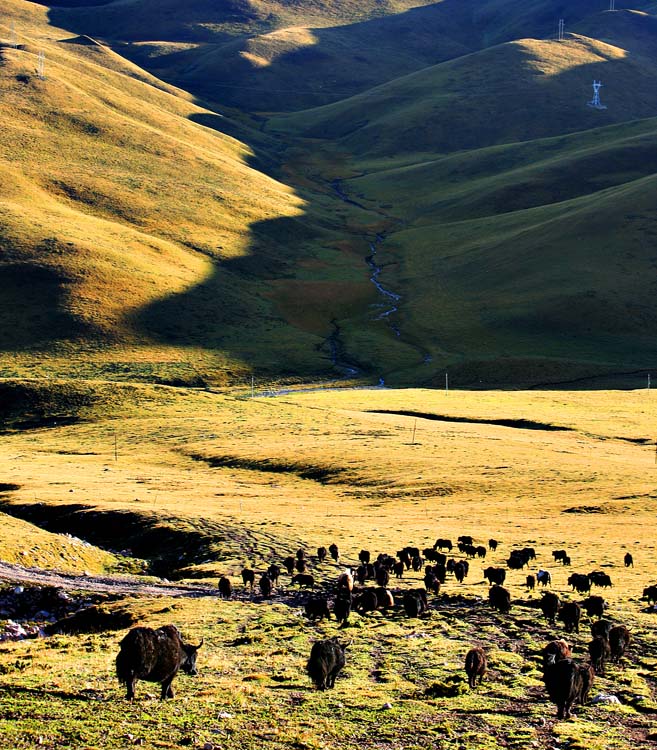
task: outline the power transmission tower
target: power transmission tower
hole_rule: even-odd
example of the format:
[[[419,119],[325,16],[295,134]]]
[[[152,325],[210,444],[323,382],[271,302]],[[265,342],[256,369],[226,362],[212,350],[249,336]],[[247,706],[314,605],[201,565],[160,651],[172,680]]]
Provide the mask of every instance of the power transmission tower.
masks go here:
[[[564,19],[559,19],[558,26],[558,40],[563,42],[564,38],[565,27],[565,23]]]
[[[608,108],[606,106],[601,104],[599,91],[602,86],[601,81],[593,81],[593,92],[594,90],[593,98],[590,102],[586,103],[591,107],[600,110],[605,110]]]
[[[39,51],[38,55],[37,68],[37,74],[40,79],[43,80],[45,79],[45,54],[43,51]]]

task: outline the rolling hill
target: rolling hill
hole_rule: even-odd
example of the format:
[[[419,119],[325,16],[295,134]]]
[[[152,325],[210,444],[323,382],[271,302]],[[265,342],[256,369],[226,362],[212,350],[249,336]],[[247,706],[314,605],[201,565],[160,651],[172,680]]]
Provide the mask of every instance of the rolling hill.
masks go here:
[[[657,27],[651,3],[636,0],[611,13],[596,0],[515,3],[508,0],[420,2],[299,2],[154,3],[149,0],[46,5],[10,0],[3,28],[0,170],[6,188],[0,198],[3,306],[0,373],[6,376],[43,374],[219,384],[250,379],[336,377],[346,374],[395,382],[440,382],[447,367],[465,384],[483,381],[537,383],[651,367],[654,362],[653,243],[657,78]],[[588,107],[593,79],[602,80],[604,111]],[[555,18],[566,17],[566,40],[554,41]],[[39,50],[46,52],[46,79],[35,75]],[[19,47],[7,44],[13,22]]]

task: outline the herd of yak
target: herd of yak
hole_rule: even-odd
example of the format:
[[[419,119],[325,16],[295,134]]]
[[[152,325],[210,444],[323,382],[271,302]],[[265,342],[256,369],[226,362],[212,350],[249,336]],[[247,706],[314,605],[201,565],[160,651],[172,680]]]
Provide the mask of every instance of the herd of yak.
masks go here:
[[[345,627],[352,609],[362,614],[396,607],[395,597],[388,587],[392,575],[401,579],[406,571],[424,572],[424,588],[406,589],[401,596],[401,605],[408,617],[421,617],[428,607],[428,593],[438,594],[449,573],[460,583],[469,573],[469,558],[485,559],[487,551],[484,546],[475,546],[470,536],[458,538],[458,549],[466,558],[458,561],[445,555],[455,546],[447,539],[438,539],[432,548],[406,547],[395,555],[379,554],[374,561],[368,550],[360,550],[358,567],[347,569],[339,575],[335,586],[332,611],[337,621]],[[613,584],[606,573],[594,571],[589,574],[573,573],[567,580],[575,592],[590,594],[581,604],[575,601],[562,602],[556,593],[544,590],[539,605],[546,620],[554,626],[559,619],[567,632],[578,632],[582,610],[591,618],[592,639],[588,646],[590,662],[580,664],[572,658],[571,649],[565,640],[553,640],[542,650],[544,683],[549,697],[558,707],[558,718],[570,718],[573,704],[586,702],[595,674],[603,674],[608,661],[619,662],[632,640],[625,625],[613,625],[603,617],[606,606],[603,597],[590,595],[591,586],[608,587]],[[116,661],[117,678],[127,687],[127,699],[134,699],[136,679],[161,683],[161,699],[173,697],[171,684],[178,670],[196,675],[196,655],[203,641],[196,646],[185,643],[178,629],[171,624],[155,630],[145,627],[132,628],[122,641]],[[314,642],[307,664],[307,674],[320,691],[333,687],[337,676],[344,666],[346,645],[334,637]],[[505,615],[511,608],[511,595],[503,586],[507,574],[504,568],[487,567],[483,572],[490,585],[488,596],[490,606]],[[315,579],[308,571],[306,552],[302,548],[282,562],[294,585],[314,589]],[[484,648],[474,647],[466,654],[465,669],[470,689],[483,679],[489,665]],[[327,596],[313,594],[305,601],[305,613],[312,621],[332,616]],[[259,578],[258,585],[263,599],[270,599],[283,570],[273,563]],[[532,547],[510,552],[506,565],[511,569],[522,569],[537,557]],[[536,575],[527,575],[526,584],[531,591],[539,584],[545,589],[552,581],[549,571],[539,570]],[[339,548],[333,543],[329,548],[317,548],[317,561],[322,564],[329,556],[339,563]],[[233,595],[233,585],[226,576],[219,580],[219,594],[226,599]],[[244,586],[253,590],[257,576],[253,570],[246,568],[241,573]],[[571,560],[564,549],[552,552],[555,561],[569,566]],[[643,595],[651,602],[657,602],[657,586],[648,586]],[[625,567],[634,566],[632,557],[628,552],[624,559]],[[487,548],[494,551],[499,543],[491,538]],[[369,580],[376,581],[376,587],[360,588]]]

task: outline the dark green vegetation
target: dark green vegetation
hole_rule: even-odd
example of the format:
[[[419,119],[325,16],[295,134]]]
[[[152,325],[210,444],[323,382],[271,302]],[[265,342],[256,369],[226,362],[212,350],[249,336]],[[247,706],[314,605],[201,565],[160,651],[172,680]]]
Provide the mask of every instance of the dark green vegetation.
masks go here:
[[[235,382],[250,377],[385,377],[387,382],[438,384],[448,368],[460,384],[547,384],[647,370],[655,363],[657,319],[654,308],[657,105],[657,18],[649,0],[619,0],[613,13],[604,0],[557,1],[461,0],[318,1],[237,0],[222,3],[64,2],[45,8],[11,0],[10,9],[32,55],[49,33],[53,64],[46,81],[35,80],[20,51],[3,50],[7,102],[19,113],[20,133],[9,116],[7,157],[25,157],[20,177],[7,167],[17,195],[4,205],[2,277],[7,307],[0,344],[6,355],[4,375],[55,374],[195,384]],[[604,111],[588,107],[593,79],[602,80]],[[554,41],[559,17],[566,20],[566,40]],[[399,299],[376,289],[368,277],[379,268],[378,282]],[[71,210],[83,216],[82,227],[72,225]],[[94,153],[97,169],[88,170],[87,154]]]

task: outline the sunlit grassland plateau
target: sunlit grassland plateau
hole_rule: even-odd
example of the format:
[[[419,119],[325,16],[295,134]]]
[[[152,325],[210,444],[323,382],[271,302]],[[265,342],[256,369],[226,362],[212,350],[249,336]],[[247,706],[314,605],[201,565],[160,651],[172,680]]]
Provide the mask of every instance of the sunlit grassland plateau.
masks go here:
[[[48,388],[24,381],[5,383],[22,409],[3,413],[9,431],[3,435],[3,510],[55,533],[64,527],[107,548],[134,543],[134,554],[168,568],[170,576],[214,583],[219,575],[228,575],[240,592],[242,565],[260,569],[303,546],[311,556],[311,571],[328,587],[362,548],[393,553],[403,545],[431,546],[436,538],[472,534],[480,544],[496,537],[501,546],[483,562],[474,562],[463,586],[449,578],[426,618],[410,621],[401,612],[352,615],[351,627],[338,631],[334,622],[311,624],[302,615],[301,600],[285,575],[272,604],[240,593],[239,601],[138,599],[126,602],[144,625],[176,622],[191,641],[205,636],[199,679],[177,678],[178,697],[160,704],[150,683],[139,683],[137,703],[127,705],[113,677],[113,660],[121,633],[66,636],[2,645],[2,734],[15,746],[123,747],[137,740],[147,747],[216,746],[380,747],[450,747],[456,742],[472,747],[542,747],[631,748],[653,733],[655,642],[653,618],[640,598],[643,587],[653,581],[655,476],[654,400],[652,391],[512,392],[377,390],[291,393],[274,398],[148,386],[51,383]],[[538,648],[563,629],[546,626],[533,605],[541,595],[525,591],[525,571],[509,571],[507,582],[514,604],[508,617],[490,611],[481,567],[504,563],[512,547],[535,546],[537,565],[553,572],[553,588],[565,599],[577,599],[565,582],[570,572],[604,569],[615,585],[604,593],[610,619],[630,626],[635,640],[623,667],[610,667],[594,688],[619,696],[621,707],[581,707],[574,721],[556,722],[554,706],[545,701],[538,661]],[[347,667],[332,693],[313,692],[303,669],[312,640],[335,634],[350,642]],[[492,668],[482,687],[469,694],[461,671],[465,651],[476,642],[489,650]],[[341,549],[341,564],[315,564],[314,548],[335,541]],[[17,555],[24,551],[33,565],[52,565],[40,557],[37,540],[13,537]],[[578,658],[586,656],[588,622],[585,616],[580,634],[569,635]],[[177,553],[171,557],[147,543],[155,527]],[[571,570],[552,563],[551,550],[566,547],[572,558]],[[394,587],[421,586],[420,575],[408,573]],[[623,568],[624,552],[634,554],[635,568]]]

